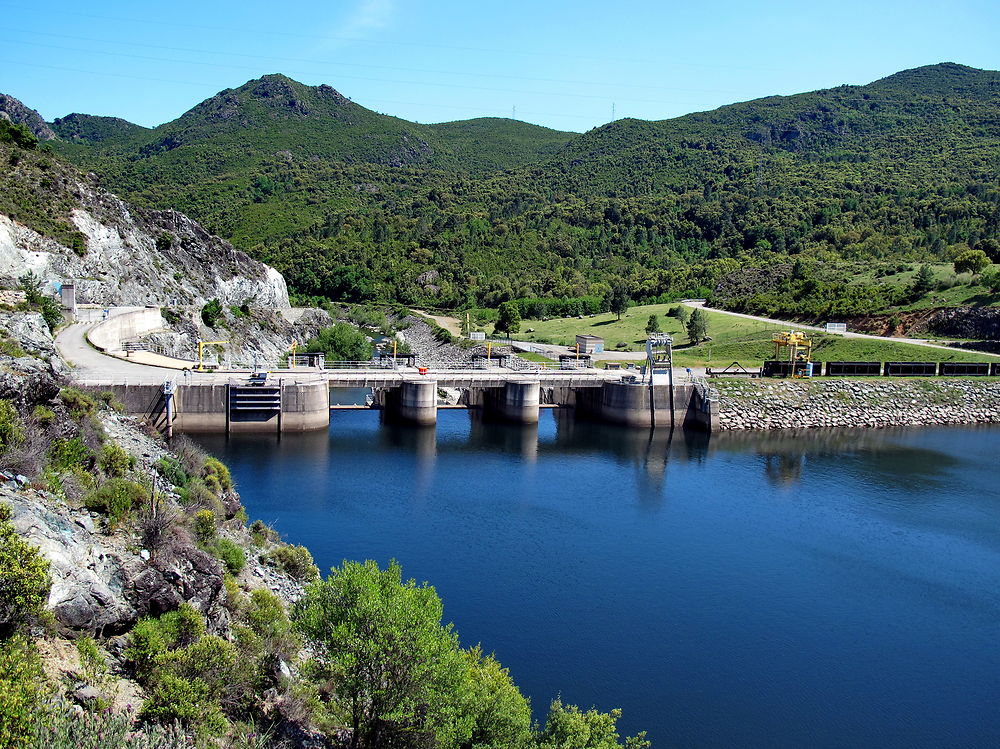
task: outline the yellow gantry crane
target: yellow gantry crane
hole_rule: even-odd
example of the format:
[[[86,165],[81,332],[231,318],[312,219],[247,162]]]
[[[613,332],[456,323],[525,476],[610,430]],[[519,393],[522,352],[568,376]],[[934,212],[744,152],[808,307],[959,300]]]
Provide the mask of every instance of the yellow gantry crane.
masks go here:
[[[198,341],[198,364],[197,371],[201,372],[205,371],[203,363],[203,350],[205,346],[212,345],[220,345],[229,343],[229,341],[223,340],[218,341]]]
[[[812,342],[804,333],[797,331],[783,331],[773,334],[772,341],[775,345],[774,361],[788,361],[792,363],[791,377],[798,378],[811,375],[811,356]]]

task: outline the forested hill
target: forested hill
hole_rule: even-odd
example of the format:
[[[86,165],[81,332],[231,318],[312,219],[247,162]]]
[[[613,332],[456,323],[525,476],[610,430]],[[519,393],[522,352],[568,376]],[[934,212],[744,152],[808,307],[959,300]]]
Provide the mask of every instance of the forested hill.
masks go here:
[[[173,121],[152,130],[74,115],[76,134],[57,121],[55,147],[72,160],[101,174],[107,186],[145,204],[175,207],[282,270],[297,291],[353,300],[372,299],[445,306],[498,303],[512,297],[600,295],[612,279],[622,278],[634,299],[647,299],[709,287],[735,264],[787,262],[790,256],[819,260],[948,260],[963,249],[1000,236],[1000,73],[945,63],[902,72],[874,83],[750,101],[664,121],[620,120],[578,136],[499,118],[422,126],[357,106],[328,86],[309,87],[275,74],[220,93]]]

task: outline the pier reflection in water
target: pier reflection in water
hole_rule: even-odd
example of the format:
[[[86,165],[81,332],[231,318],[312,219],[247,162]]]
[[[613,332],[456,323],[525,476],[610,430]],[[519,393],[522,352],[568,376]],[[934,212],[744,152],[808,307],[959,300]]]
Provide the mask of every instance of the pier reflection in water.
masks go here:
[[[435,428],[383,425],[375,412],[335,412],[329,433],[198,438],[230,464],[251,517],[270,522],[291,541],[308,545],[324,569],[346,558],[400,559],[406,574],[435,584],[466,645],[478,642],[499,655],[540,714],[558,692],[570,703],[624,708],[623,731],[648,729],[657,746],[983,746],[1000,744],[1000,650],[995,645],[1000,616],[1000,497],[996,456],[1000,453],[1000,428],[968,428],[703,434],[670,429],[638,430],[574,421],[571,411],[545,411],[537,427],[484,423],[476,412],[443,411]]]

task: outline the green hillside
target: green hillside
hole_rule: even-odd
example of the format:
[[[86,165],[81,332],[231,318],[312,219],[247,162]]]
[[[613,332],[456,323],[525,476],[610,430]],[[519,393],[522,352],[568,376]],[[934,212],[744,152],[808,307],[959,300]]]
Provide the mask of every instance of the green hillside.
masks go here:
[[[620,120],[578,136],[498,118],[423,125],[372,112],[325,86],[309,87],[275,74],[220,93],[171,122],[151,130],[96,128],[100,136],[52,142],[66,157],[101,174],[106,185],[143,204],[180,209],[285,273],[295,291],[338,299],[391,301],[440,307],[494,306],[510,298],[602,296],[612,283],[623,283],[634,300],[652,301],[710,291],[747,267],[815,266],[825,294],[844,295],[844,313],[868,313],[913,300],[881,297],[883,289],[851,281],[860,273],[896,263],[946,262],[979,243],[995,256],[1000,228],[1000,73],[945,63],[906,71],[869,84],[757,100],[658,122]],[[782,293],[813,294],[805,283],[782,286]]]

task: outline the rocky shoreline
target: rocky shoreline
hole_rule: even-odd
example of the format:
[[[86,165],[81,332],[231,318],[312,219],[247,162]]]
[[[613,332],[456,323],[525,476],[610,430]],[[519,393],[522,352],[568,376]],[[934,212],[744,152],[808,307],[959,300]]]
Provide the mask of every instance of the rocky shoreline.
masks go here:
[[[963,423],[968,424],[1000,423],[1000,381],[993,379],[930,379],[908,378],[895,380],[852,380],[842,379],[820,380],[719,380],[712,383],[720,393],[718,429],[722,431],[841,427],[884,427]]]

